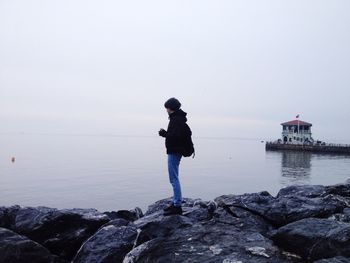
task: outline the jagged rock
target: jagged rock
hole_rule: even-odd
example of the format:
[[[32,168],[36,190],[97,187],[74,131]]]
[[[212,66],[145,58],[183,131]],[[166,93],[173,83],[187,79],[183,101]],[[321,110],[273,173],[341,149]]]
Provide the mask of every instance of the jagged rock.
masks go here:
[[[4,228],[0,228],[0,263],[26,263],[30,262],[41,263],[63,263],[64,261],[60,259],[56,256],[51,254],[48,250],[39,244],[33,241],[10,230]]]
[[[126,254],[133,248],[135,243],[138,235],[138,231],[136,227],[132,224],[128,224],[127,226],[118,226],[115,221],[113,226],[113,223],[103,227],[85,242],[79,250],[76,256],[73,261],[73,263],[115,263],[122,262]]]
[[[311,198],[300,195],[295,195],[291,193],[286,194],[286,191],[279,194],[279,196],[275,198],[266,192],[238,195],[224,195],[216,198],[215,201],[222,207],[238,207],[260,216],[275,226],[281,226],[304,218],[315,217],[326,217],[336,213],[342,212],[347,205],[345,201],[340,199],[336,196],[330,195],[323,197],[315,197]]]
[[[278,192],[277,197],[286,196],[302,196],[311,198],[318,197],[324,197],[328,195],[337,195],[343,197],[350,197],[350,184],[336,184],[334,185],[325,186],[321,185],[294,185],[283,188]]]
[[[348,263],[350,262],[350,258],[340,257],[332,257],[334,258],[330,258],[318,260],[313,262],[314,263]]]
[[[328,219],[310,218],[306,218],[286,225],[278,229],[272,236],[272,238],[277,245],[289,251],[296,253],[306,259],[313,260],[338,256],[350,256],[350,224],[340,222]]]
[[[213,215],[213,211],[209,209],[211,208],[205,207],[206,208],[199,206],[195,206],[191,207],[184,207],[183,210],[183,215],[194,220],[195,221],[203,221],[210,220],[210,217],[211,219]]]
[[[211,220],[204,223],[197,223],[179,228],[171,234],[155,238],[138,246],[128,253],[123,262],[123,263],[170,262],[174,263],[181,262],[240,262],[249,262],[260,263],[277,262],[281,263],[290,262],[295,262],[280,253],[277,247],[273,245],[271,241],[258,233],[251,231],[244,232],[232,225],[224,224]]]
[[[242,231],[255,231],[258,233],[267,234],[272,228],[270,224],[265,220],[263,218],[243,209],[236,207],[228,207],[224,208],[219,208],[214,212],[213,219],[215,222],[227,224],[232,225],[238,228]]]
[[[171,235],[174,231],[178,231],[181,228],[193,225],[193,221],[189,218],[184,216],[177,215],[169,216],[163,216],[162,212],[157,212],[150,215],[144,217],[134,222],[137,228],[139,228],[141,231],[138,241],[138,244],[142,243],[155,238],[164,237]]]
[[[233,262],[241,260],[243,262],[255,262],[259,263],[266,262],[292,262],[292,259],[284,256],[272,242],[262,234],[268,231],[270,227],[264,219],[243,209],[237,208],[217,208],[216,202],[204,202],[200,200],[192,200],[182,207],[185,211],[183,215],[163,216],[163,207],[167,206],[172,201],[164,199],[152,205],[144,217],[134,222],[137,227],[141,230],[137,245],[133,250],[128,253],[123,262],[124,263],[155,262]]]
[[[107,212],[103,212],[112,220],[114,219],[121,218],[130,221],[134,221],[142,217],[143,217],[143,213],[141,209],[142,208],[136,207],[135,209],[129,210],[123,210]]]
[[[226,209],[229,207],[236,207],[244,209],[252,213],[260,216],[265,217],[264,215],[268,213],[273,203],[276,199],[267,192],[261,192],[259,193],[252,193],[240,195],[225,195],[215,198],[215,200],[218,204],[218,206]],[[268,219],[270,218],[265,218]]]
[[[327,191],[324,185],[291,185],[291,186],[285,187],[279,190],[277,197],[294,196],[301,196],[311,198],[323,196],[327,194]]]
[[[16,205],[15,206],[5,207],[0,207],[0,227],[2,227],[10,229],[14,226],[16,215],[20,208],[20,206]]]
[[[97,231],[101,226],[109,221],[108,217],[94,209],[69,209],[61,210],[44,207],[26,207],[18,210],[15,219],[13,230],[24,235],[48,248],[51,252],[67,259],[71,259],[75,254],[83,242]]]

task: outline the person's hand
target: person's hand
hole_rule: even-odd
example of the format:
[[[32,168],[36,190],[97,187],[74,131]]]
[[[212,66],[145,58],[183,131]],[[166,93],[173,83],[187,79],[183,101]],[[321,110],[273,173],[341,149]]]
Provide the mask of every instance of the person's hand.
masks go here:
[[[160,129],[158,133],[159,133],[159,136],[164,137],[166,137],[166,133],[167,133],[164,129]]]

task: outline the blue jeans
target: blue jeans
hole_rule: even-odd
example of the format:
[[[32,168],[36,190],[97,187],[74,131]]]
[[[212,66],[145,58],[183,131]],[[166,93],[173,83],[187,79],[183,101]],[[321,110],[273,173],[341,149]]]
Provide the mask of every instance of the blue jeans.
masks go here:
[[[169,179],[173,189],[173,202],[175,206],[181,206],[182,202],[182,198],[181,187],[179,179],[179,166],[182,155],[180,154],[168,154],[168,167]]]

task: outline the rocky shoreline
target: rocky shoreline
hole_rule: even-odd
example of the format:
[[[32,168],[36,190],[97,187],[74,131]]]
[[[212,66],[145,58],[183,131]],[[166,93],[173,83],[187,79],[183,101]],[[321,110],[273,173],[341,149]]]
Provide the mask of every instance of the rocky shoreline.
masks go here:
[[[139,208],[101,213],[94,209],[57,209],[45,207],[22,207],[18,206],[0,207],[0,263],[26,263],[30,262],[41,263],[62,263],[66,262],[81,263],[147,263],[198,262],[243,263],[247,262],[262,263],[294,263],[298,262],[333,263],[341,263],[350,262],[350,180],[346,183],[328,186],[312,185],[291,186],[281,189],[275,197],[265,191],[240,195],[222,195],[211,201],[185,198],[183,206],[184,215],[163,216],[162,209],[171,202],[170,198],[161,200],[151,204],[145,213]]]

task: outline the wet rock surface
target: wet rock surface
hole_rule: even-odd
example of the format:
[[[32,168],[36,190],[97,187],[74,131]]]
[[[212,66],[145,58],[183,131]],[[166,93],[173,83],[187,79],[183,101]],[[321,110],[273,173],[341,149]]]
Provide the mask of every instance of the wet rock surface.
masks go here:
[[[293,193],[286,194],[288,189],[284,189],[284,195],[280,194],[276,197],[271,196],[269,193],[265,192],[240,195],[226,195],[218,197],[214,200],[222,207],[238,207],[262,217],[273,225],[277,227],[305,218],[314,217],[326,217],[336,213],[341,212],[348,206],[347,200],[341,196],[328,194],[323,197],[319,196],[306,197],[299,193],[300,191],[295,194]]]
[[[142,217],[143,215],[143,214],[142,210],[138,207],[134,208],[136,209],[128,210],[121,210],[117,211],[103,212],[111,219],[119,219],[117,218],[124,219],[130,221],[134,221]]]
[[[109,221],[108,217],[94,209],[67,209],[61,210],[45,207],[26,207],[16,209],[16,211],[6,215],[7,219],[1,220],[9,223],[2,225],[4,227],[9,226],[10,229],[39,243],[55,254],[69,260],[73,257],[83,242],[98,230],[98,228]]]
[[[23,258],[31,256],[30,252],[38,251],[36,256],[45,258],[46,262],[63,262],[70,261],[74,263],[107,262],[139,263],[146,262],[209,262],[232,263],[298,262],[337,263],[350,262],[350,183],[346,183],[328,186],[316,185],[305,185],[291,186],[281,189],[277,195],[273,196],[266,191],[239,195],[222,195],[211,201],[197,199],[185,198],[183,204],[183,215],[163,216],[163,209],[171,204],[171,198],[163,199],[151,204],[144,214],[140,208],[128,210],[111,211],[102,213],[94,209],[58,209],[43,207],[22,207],[18,206],[0,207],[0,252],[8,257],[19,255],[18,263]],[[23,249],[31,246],[33,249]],[[41,262],[40,258],[34,262]]]
[[[18,211],[15,222],[14,230],[30,238],[48,248],[51,252],[61,256],[67,259],[71,259],[75,254],[83,242],[98,230],[98,228],[109,221],[107,217],[94,209],[74,209],[60,210],[43,207],[37,208],[25,208]]]
[[[25,263],[29,262],[44,263],[64,263],[65,261],[56,256],[51,254],[48,250],[39,244],[33,241],[10,230],[4,228],[0,228],[0,263]]]
[[[348,263],[350,262],[350,258],[340,257],[335,257],[333,258],[322,259],[320,260],[314,261],[314,263]]]
[[[311,218],[307,218],[289,224],[278,229],[272,237],[276,244],[288,250],[298,254],[307,259],[312,260],[337,256],[350,256],[350,224],[329,219]]]
[[[75,263],[93,263],[116,262],[122,262],[125,256],[134,246],[138,233],[137,228],[131,224],[119,226],[114,224],[110,224],[103,227],[83,244],[73,261]]]

